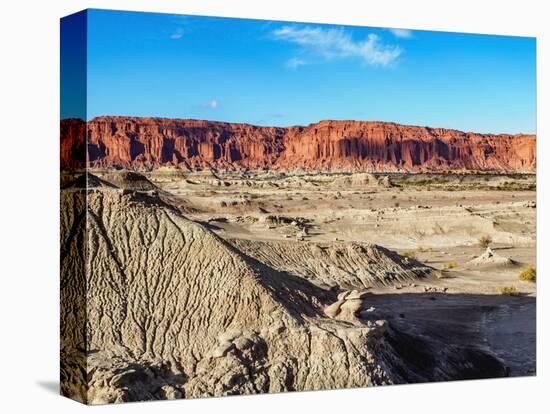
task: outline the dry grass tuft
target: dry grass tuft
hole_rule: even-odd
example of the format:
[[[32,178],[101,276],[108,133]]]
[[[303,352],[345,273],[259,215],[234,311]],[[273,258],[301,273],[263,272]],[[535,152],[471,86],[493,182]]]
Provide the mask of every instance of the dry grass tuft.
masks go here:
[[[489,235],[485,235],[481,237],[480,238],[478,241],[479,246],[483,248],[486,248],[490,246],[490,245],[493,241],[492,237]]]
[[[518,276],[519,280],[525,281],[536,282],[536,270],[532,265],[528,265]]]
[[[413,251],[405,251],[401,253],[402,256],[410,258],[415,259],[417,258],[416,253]]]
[[[510,296],[516,296],[520,293],[519,292],[515,286],[503,286],[499,288],[499,292],[501,295]]]

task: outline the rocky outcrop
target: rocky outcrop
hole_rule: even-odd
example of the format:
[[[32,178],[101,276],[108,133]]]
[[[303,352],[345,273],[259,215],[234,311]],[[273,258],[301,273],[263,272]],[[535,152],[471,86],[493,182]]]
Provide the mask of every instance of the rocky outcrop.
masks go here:
[[[278,270],[295,274],[320,286],[331,288],[365,289],[374,286],[392,286],[396,284],[405,283],[424,278],[430,275],[433,269],[412,259],[401,256],[390,250],[378,245],[352,242],[347,244],[291,241],[265,241],[238,239],[229,241],[247,255]]]
[[[511,265],[515,264],[515,261],[508,257],[497,254],[489,247],[487,247],[486,251],[481,255],[469,261],[468,263],[476,266],[491,265],[498,265],[502,266]]]
[[[81,119],[65,119],[61,121],[60,128],[60,161],[62,169],[79,169],[85,167],[86,155],[86,124]]]
[[[468,170],[515,171],[534,171],[536,164],[536,141],[534,135],[496,135],[469,133],[447,129],[399,125],[394,123],[347,121],[322,121],[304,128],[300,127],[289,129],[285,143],[285,154],[279,162],[279,167],[286,168],[303,165],[317,169],[339,169],[379,171],[431,171]]]
[[[163,166],[177,166],[183,168],[214,168],[231,169],[240,168],[293,170],[297,169],[318,170],[408,171],[412,172],[427,171],[472,170],[518,172],[534,172],[536,165],[536,139],[534,135],[480,134],[447,129],[400,125],[384,122],[340,121],[323,121],[304,127],[262,127],[245,124],[179,119],[121,117],[97,117],[87,123],[86,129],[89,165],[100,167],[122,167],[151,169]],[[81,157],[83,121],[71,119],[61,122],[61,159],[63,167],[73,167]]]

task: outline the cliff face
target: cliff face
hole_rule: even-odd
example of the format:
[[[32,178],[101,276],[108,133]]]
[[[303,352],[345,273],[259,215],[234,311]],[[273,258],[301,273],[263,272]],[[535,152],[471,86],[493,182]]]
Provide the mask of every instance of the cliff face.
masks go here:
[[[66,119],[61,121],[60,130],[60,154],[61,168],[84,168],[86,159],[86,155],[85,151],[86,147],[86,125],[81,119]]]
[[[469,133],[453,130],[401,125],[382,122],[336,121],[323,121],[304,127],[281,128],[196,120],[124,117],[97,117],[86,124],[89,165],[99,167],[119,166],[138,169],[172,165],[184,168],[264,168],[288,170],[299,169],[312,170],[321,169],[418,172],[423,171],[473,170],[517,172],[534,172],[536,167],[536,137],[532,135],[496,135]],[[61,127],[61,162],[64,167],[75,166],[75,154],[79,153],[75,146],[82,143],[77,138],[84,127],[74,120],[63,120]]]

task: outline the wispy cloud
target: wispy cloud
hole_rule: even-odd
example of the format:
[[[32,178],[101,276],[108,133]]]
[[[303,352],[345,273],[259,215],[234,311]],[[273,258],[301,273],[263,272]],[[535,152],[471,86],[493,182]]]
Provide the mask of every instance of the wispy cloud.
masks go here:
[[[219,105],[219,102],[215,99],[213,99],[213,101],[212,99],[208,105],[211,109],[217,109]]]
[[[408,39],[413,37],[413,34],[411,30],[405,29],[401,29],[391,28],[393,29],[389,29],[389,30],[395,37],[400,38]]]
[[[401,48],[395,45],[384,44],[379,36],[371,33],[364,40],[354,40],[351,35],[342,29],[333,28],[329,29],[306,26],[302,27],[292,26],[285,26],[274,31],[273,36],[278,40],[287,41],[298,45],[302,47],[304,53],[319,57],[325,60],[352,58],[360,59],[364,64],[379,66],[387,66],[396,60],[402,52]],[[287,66],[295,68],[306,63],[303,59],[294,58],[287,62]]]
[[[173,32],[170,36],[170,39],[174,40],[178,40],[182,38],[183,36],[183,30],[181,29],[177,29],[177,30]]]
[[[300,66],[307,65],[307,62],[301,59],[297,58],[291,58],[286,62],[286,66],[290,68],[294,69]]]

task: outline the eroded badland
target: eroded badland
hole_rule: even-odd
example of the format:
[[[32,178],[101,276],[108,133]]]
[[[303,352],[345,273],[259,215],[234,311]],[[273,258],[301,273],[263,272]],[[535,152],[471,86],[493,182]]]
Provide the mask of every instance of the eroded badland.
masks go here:
[[[536,223],[536,183],[534,174],[502,171],[428,173],[400,171],[359,172],[315,169],[293,170],[238,168],[185,168],[181,165],[108,165],[98,162],[85,174],[76,170],[62,172],[62,379],[63,393],[90,403],[321,389],[490,377],[535,375],[535,282],[518,278],[520,273],[535,263]],[[522,147],[511,162],[488,152],[486,164],[535,167],[529,150]]]

